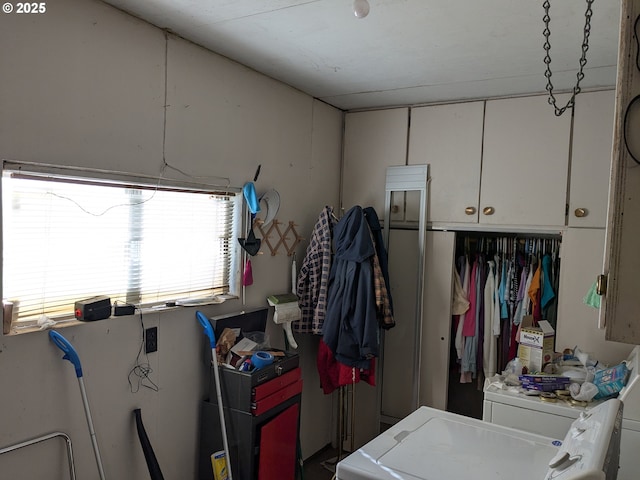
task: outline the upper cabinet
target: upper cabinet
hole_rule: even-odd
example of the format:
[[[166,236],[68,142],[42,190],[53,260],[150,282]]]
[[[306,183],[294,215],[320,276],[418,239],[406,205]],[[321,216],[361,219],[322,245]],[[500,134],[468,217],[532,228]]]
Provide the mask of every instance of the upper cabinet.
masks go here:
[[[342,192],[342,207],[348,209],[355,205],[373,206],[381,219],[384,215],[386,171],[387,166],[406,165],[406,160],[409,112],[408,108],[348,113],[345,117],[344,152]],[[401,218],[404,210],[404,200],[400,198],[392,198],[392,218]]]
[[[556,117],[545,96],[491,100],[486,102],[482,169],[480,195],[480,223],[494,225],[565,226],[565,217],[571,118],[569,114]],[[565,96],[560,96],[559,103],[567,102]]]
[[[477,223],[482,157],[482,148],[484,101],[412,108],[408,160],[409,165],[429,164],[430,182],[429,186],[428,221],[433,222]],[[414,215],[417,220],[417,210]]]
[[[428,165],[430,175],[427,219],[436,228],[500,227],[558,229],[568,227],[604,228],[606,223],[613,122],[614,94],[611,90],[579,94],[576,98],[573,124],[570,110],[557,118],[545,95],[418,107],[406,108],[350,113],[346,115],[344,152],[343,205],[346,209],[355,204],[373,205],[382,217],[384,209],[386,167],[393,165]],[[418,196],[409,192],[392,198],[392,220],[418,221]],[[565,94],[558,96],[558,104],[565,104],[569,97]]]
[[[568,225],[572,227],[593,227],[604,228],[606,224],[609,178],[610,174],[613,132],[615,97],[615,91],[600,91],[580,94],[576,96],[574,111],[569,199]]]
[[[483,225],[564,227],[565,223],[571,118],[569,114],[556,118],[545,96],[527,97],[412,108],[408,164],[430,164],[429,222],[433,223],[458,224],[478,223]],[[407,208],[408,218],[413,210],[410,202]],[[566,101],[568,97],[562,95],[558,101]]]

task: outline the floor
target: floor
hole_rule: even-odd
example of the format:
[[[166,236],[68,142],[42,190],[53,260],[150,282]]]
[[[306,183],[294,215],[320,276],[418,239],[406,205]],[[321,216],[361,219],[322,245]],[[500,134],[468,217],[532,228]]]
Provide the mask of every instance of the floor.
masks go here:
[[[452,358],[452,366],[450,373],[447,411],[470,417],[480,419],[482,418],[482,406],[483,394],[481,389],[477,380],[472,383],[461,384],[459,370],[456,366],[456,360]],[[298,474],[297,480],[334,480],[335,466],[338,450],[329,445],[312,456],[305,461],[302,475]],[[388,425],[382,425],[382,431],[389,427]],[[344,452],[342,458],[346,457],[348,454]]]
[[[448,394],[447,411],[458,414],[478,419],[482,419],[483,396],[482,383],[479,383],[477,378],[471,383],[460,383],[460,374],[458,366],[454,366],[449,373],[449,381]]]
[[[309,458],[304,463],[304,467],[303,476],[298,475],[297,480],[334,480],[335,466],[338,460],[338,455],[341,455],[340,460],[346,458],[350,453],[345,451],[340,452],[335,448],[329,445]],[[381,432],[389,428],[391,425],[381,423]]]
[[[304,461],[303,475],[298,475],[298,480],[332,480],[335,472],[335,465],[338,453],[338,450],[328,446]],[[342,454],[344,459],[346,454]]]

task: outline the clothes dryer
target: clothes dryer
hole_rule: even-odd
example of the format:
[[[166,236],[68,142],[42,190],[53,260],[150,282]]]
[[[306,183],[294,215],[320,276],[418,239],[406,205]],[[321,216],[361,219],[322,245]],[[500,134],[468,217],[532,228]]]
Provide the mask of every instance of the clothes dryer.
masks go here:
[[[550,437],[561,437],[570,427],[573,421],[603,402],[600,400],[591,402],[586,406],[581,406],[575,402],[559,401],[552,403],[545,402],[536,396],[525,395],[516,389],[502,388],[498,385],[487,381],[484,390],[483,417],[484,421]],[[640,469],[640,411],[640,346],[636,346],[625,361],[630,372],[627,383],[618,397],[624,404],[622,428],[622,442],[620,460],[620,467],[617,480],[637,480]]]

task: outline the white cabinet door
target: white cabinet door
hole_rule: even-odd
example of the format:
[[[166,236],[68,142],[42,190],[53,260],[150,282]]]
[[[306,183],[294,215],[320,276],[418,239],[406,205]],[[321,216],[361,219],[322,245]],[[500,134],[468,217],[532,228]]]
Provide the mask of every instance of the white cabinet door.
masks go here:
[[[556,351],[577,346],[583,351],[590,354],[599,361],[611,365],[616,364],[627,357],[633,347],[629,345],[605,340],[605,331],[598,328],[598,309],[585,305],[583,299],[601,271],[604,250],[605,230],[601,229],[568,228],[562,239],[560,278],[558,297],[558,312],[556,334]]]
[[[638,239],[640,235],[640,165],[633,158],[640,159],[640,137],[637,133],[640,129],[640,102],[636,99],[640,94],[640,71],[636,68],[637,34],[635,20],[640,14],[640,0],[624,0],[622,4],[616,97],[614,144],[612,158],[611,190],[608,209],[606,252],[603,272],[608,275],[607,293],[601,310],[601,319],[606,325],[606,338],[632,344],[640,344],[640,301],[639,288],[640,256],[638,252]]]
[[[408,121],[408,108],[398,108],[385,110],[349,113],[345,116],[344,154],[342,196],[342,205],[346,210],[355,205],[373,206],[381,219],[384,215],[386,167],[406,164]],[[404,203],[394,200],[393,204],[397,206],[398,215],[401,215],[404,209]]]
[[[557,118],[545,95],[532,97],[491,100],[486,102],[480,204],[480,223],[496,225],[532,225],[565,226],[565,219],[571,116],[567,113]],[[566,101],[565,96],[560,96],[557,100],[561,103]]]
[[[428,232],[425,249],[425,266],[424,303],[422,333],[422,352],[420,390],[420,404],[443,410],[447,410],[448,392],[451,322],[451,305],[453,294],[453,269],[455,253],[455,232],[437,232]]]
[[[613,134],[615,91],[595,92],[583,93],[577,96],[575,101],[569,199],[568,225],[578,227],[593,227],[604,228],[606,223]]]
[[[395,327],[385,332],[382,389],[382,415],[400,419],[411,413],[414,372],[412,367],[415,332],[417,263],[418,255],[418,236],[416,230],[400,230],[392,229],[389,244],[389,270],[394,306]],[[426,236],[425,255],[424,306],[423,310],[419,402],[423,405],[445,410],[447,402],[451,317],[451,304],[453,280],[453,267],[455,244],[455,232],[428,231]]]
[[[408,165],[429,164],[430,179],[428,209],[428,222],[478,223],[478,206],[482,157],[482,147],[484,102],[472,102],[412,108],[409,142]]]

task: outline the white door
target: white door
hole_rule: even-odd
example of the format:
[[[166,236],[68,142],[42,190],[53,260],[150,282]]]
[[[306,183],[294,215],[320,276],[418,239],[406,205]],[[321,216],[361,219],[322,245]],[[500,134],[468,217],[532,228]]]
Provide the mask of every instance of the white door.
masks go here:
[[[455,232],[428,232],[425,250],[425,258],[424,309],[423,316],[421,377],[420,390],[420,404],[440,409],[446,411],[449,373],[451,317],[451,307],[453,291],[453,269],[455,253]]]
[[[627,356],[634,346],[605,340],[605,330],[598,328],[598,309],[586,305],[583,300],[601,271],[604,249],[605,229],[595,229],[569,228],[562,237],[560,280],[558,296],[558,311],[556,333],[556,351],[561,351],[565,348],[579,347],[581,350],[590,354],[599,361],[609,365],[615,365]]]
[[[639,288],[640,256],[638,252],[638,240],[640,233],[640,138],[637,134],[640,128],[640,102],[636,99],[640,93],[640,70],[636,69],[637,35],[635,19],[640,15],[640,0],[624,0],[622,4],[620,36],[621,40],[616,90],[615,133],[612,160],[611,192],[608,210],[606,252],[604,271],[608,276],[608,284],[600,319],[606,324],[606,338],[632,344],[640,344],[640,301]]]
[[[592,227],[605,228],[606,220],[612,149],[615,99],[615,91],[600,91],[596,92],[582,93],[576,97],[576,103],[574,109],[574,117],[569,199],[568,225],[574,227]]]

